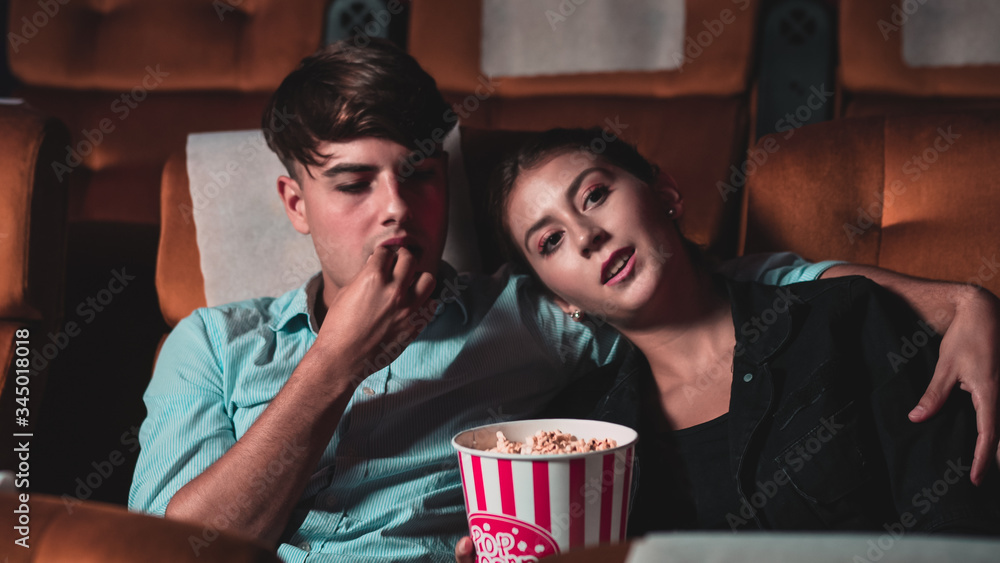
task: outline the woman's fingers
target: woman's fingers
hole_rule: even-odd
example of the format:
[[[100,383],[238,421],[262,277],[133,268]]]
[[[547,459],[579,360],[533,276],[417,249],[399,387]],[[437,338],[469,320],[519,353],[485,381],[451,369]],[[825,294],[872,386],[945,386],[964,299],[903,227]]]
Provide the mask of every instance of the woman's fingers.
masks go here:
[[[455,552],[456,563],[474,563],[475,557],[473,546],[473,541],[467,536],[459,540],[456,545]]]

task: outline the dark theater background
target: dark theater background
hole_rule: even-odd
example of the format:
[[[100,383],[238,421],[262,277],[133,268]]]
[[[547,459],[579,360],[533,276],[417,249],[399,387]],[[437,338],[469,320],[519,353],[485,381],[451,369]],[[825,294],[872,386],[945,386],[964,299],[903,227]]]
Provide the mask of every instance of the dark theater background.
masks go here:
[[[332,40],[386,38],[405,48],[426,68],[462,120],[462,163],[468,179],[469,216],[461,218],[474,236],[475,267],[491,272],[501,263],[487,220],[483,191],[492,163],[524,133],[559,126],[602,126],[634,143],[676,178],[690,207],[682,227],[692,239],[724,258],[757,251],[790,250],[812,260],[837,259],[877,265],[918,276],[970,283],[1000,292],[1000,182],[1000,43],[975,33],[1000,28],[1000,14],[994,2],[915,0],[675,0],[684,24],[654,33],[675,34],[674,50],[664,57],[640,57],[631,2],[621,2],[619,33],[598,29],[565,40],[621,51],[605,58],[545,51],[552,38],[517,35],[515,15],[501,23],[489,18],[504,8],[489,0],[13,0],[1,3],[6,33],[0,78],[0,365],[0,469],[17,469],[14,432],[31,433],[30,491],[56,499],[52,509],[70,513],[95,501],[125,506],[138,452],[137,431],[146,413],[142,400],[162,340],[179,319],[208,302],[192,214],[205,188],[189,181],[188,134],[260,129],[261,112],[271,92],[302,57]],[[536,10],[533,26],[544,31],[582,24],[589,0],[564,0]],[[17,342],[30,333],[30,403],[18,403]],[[213,175],[223,192],[236,188],[223,166]]]

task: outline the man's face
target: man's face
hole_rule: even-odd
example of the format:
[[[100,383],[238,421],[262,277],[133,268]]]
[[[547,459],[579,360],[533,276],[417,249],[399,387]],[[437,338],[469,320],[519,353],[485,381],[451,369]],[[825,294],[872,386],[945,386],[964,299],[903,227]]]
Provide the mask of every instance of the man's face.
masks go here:
[[[279,188],[290,220],[299,232],[311,235],[322,266],[325,282],[338,289],[347,285],[361,269],[378,246],[407,247],[417,259],[417,270],[436,274],[445,242],[448,204],[446,169],[447,156],[443,153],[416,163],[419,157],[408,160],[411,150],[390,140],[366,137],[344,142],[322,142],[317,152],[332,155],[320,166],[298,167],[299,182],[287,177],[279,177]]]

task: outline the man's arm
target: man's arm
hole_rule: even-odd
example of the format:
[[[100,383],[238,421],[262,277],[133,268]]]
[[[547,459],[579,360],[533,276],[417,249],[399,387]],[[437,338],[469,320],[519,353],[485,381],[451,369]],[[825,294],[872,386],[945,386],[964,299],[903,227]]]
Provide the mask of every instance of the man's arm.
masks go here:
[[[397,335],[414,329],[408,320],[420,307],[425,306],[435,283],[429,273],[416,273],[414,257],[403,247],[397,256],[390,249],[379,248],[351,283],[340,290],[330,306],[316,341],[300,362],[288,381],[260,416],[239,440],[208,468],[177,491],[166,507],[166,516],[235,532],[275,545],[318,462],[327,446],[354,391],[362,379],[365,359],[387,338],[397,342]]]
[[[927,280],[899,274],[876,267],[853,264],[837,264],[825,270],[820,277],[826,278],[860,274],[899,295],[936,331],[943,335],[939,359],[931,382],[917,405],[908,415],[913,422],[923,422],[939,411],[956,383],[971,394],[977,417],[978,435],[971,475],[973,483],[979,484],[994,456],[999,460],[996,417],[1000,382],[1000,300],[986,289],[965,284]]]

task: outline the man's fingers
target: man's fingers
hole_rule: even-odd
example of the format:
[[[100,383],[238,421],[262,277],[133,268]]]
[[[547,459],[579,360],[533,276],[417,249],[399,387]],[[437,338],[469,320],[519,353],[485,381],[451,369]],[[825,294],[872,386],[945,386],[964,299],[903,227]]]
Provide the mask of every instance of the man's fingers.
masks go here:
[[[397,259],[392,271],[392,279],[399,282],[402,288],[408,288],[411,283],[416,273],[417,260],[411,251],[405,247],[401,247],[396,251]]]
[[[976,412],[978,434],[971,472],[972,482],[977,485],[981,484],[982,480],[997,454],[996,410],[997,406],[997,400],[995,394],[974,390],[972,394],[973,402]]]
[[[421,305],[429,298],[436,285],[436,281],[433,275],[427,272],[420,272],[413,284],[414,300],[414,305]]]
[[[943,405],[955,383],[955,377],[939,363],[927,388],[917,405],[908,415],[909,419],[914,422],[921,422],[926,420],[938,412]]]
[[[474,563],[475,553],[474,555],[473,544],[470,538],[467,536],[459,540],[456,545],[455,552],[456,563]]]
[[[372,254],[368,259],[368,263],[380,273],[384,280],[388,280],[395,265],[397,260],[396,254],[391,248],[380,246],[375,248]]]

